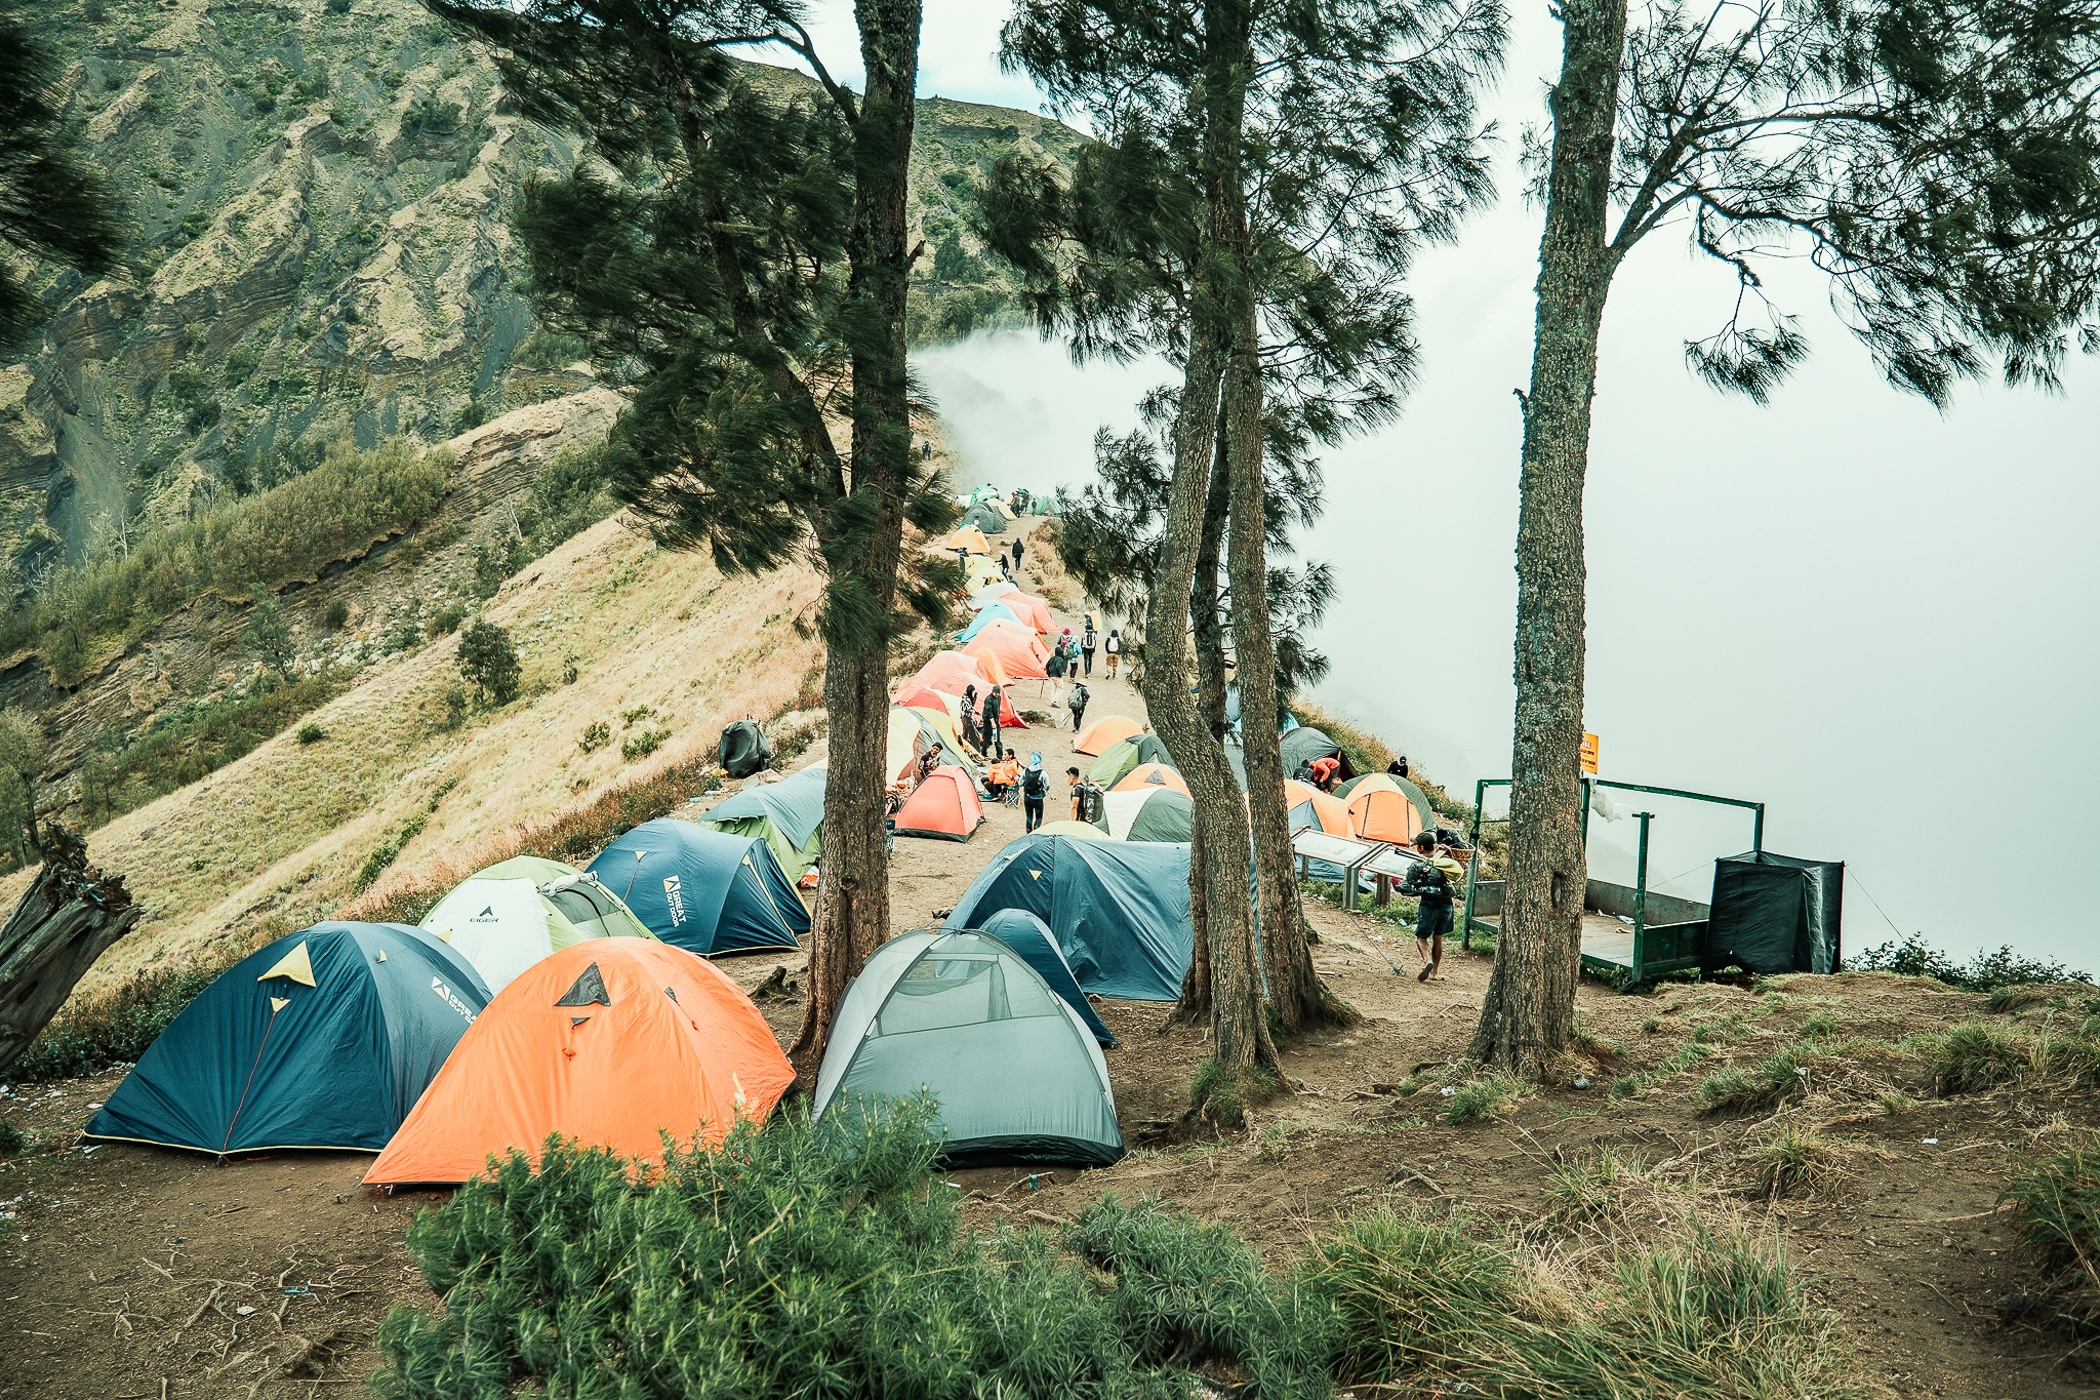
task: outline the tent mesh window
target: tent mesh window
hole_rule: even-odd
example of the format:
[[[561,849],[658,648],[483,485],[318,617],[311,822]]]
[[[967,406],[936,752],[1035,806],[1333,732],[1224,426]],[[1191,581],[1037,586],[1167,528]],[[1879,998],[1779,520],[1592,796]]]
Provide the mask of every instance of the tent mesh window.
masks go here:
[[[1063,1015],[1055,996],[1034,980],[1008,979],[1000,952],[942,952],[926,955],[897,982],[869,1032],[871,1038],[1030,1017]]]

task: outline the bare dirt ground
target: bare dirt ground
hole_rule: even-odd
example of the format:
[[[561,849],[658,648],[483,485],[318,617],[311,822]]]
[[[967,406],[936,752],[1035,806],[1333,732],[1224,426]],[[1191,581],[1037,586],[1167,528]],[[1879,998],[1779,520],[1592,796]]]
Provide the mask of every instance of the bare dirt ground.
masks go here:
[[[1254,1110],[1246,1133],[1185,1141],[1170,1131],[1206,1050],[1201,1030],[1166,1027],[1166,1005],[1110,1001],[1101,1012],[1123,1042],[1107,1056],[1130,1156],[1113,1168],[1089,1172],[988,1169],[955,1175],[977,1224],[1064,1220],[1105,1191],[1150,1195],[1237,1227],[1280,1261],[1338,1214],[1379,1204],[1463,1213],[1501,1226],[1542,1220],[1555,1164],[1613,1147],[1642,1164],[1617,1228],[1664,1239],[1678,1218],[1664,1208],[1642,1221],[1643,1195],[1707,1198],[1784,1242],[1860,1354],[1863,1369],[1900,1396],[2058,1396],[2090,1393],[2094,1376],[2077,1367],[2075,1339],[2001,1321],[1998,1305],[2025,1277],[1997,1197],[2011,1175],[2070,1130],[2100,1124],[2093,1098],[2016,1090],[1933,1101],[1914,1067],[1862,1053],[1816,1071],[1807,1093],[1771,1116],[1702,1118],[1690,1094],[1704,1072],[1794,1044],[1811,1017],[1834,1018],[1843,1035],[1883,1041],[1983,1014],[1983,999],[1881,975],[1783,979],[1776,987],[1676,986],[1629,997],[1586,983],[1579,1004],[1594,1063],[1589,1090],[1562,1088],[1522,1101],[1507,1118],[1452,1127],[1435,1084],[1401,1095],[1402,1081],[1461,1054],[1487,981],[1487,960],[1454,954],[1441,983],[1416,983],[1412,941],[1390,924],[1313,903],[1319,970],[1366,1017],[1361,1026],[1307,1038],[1286,1052],[1293,1092]],[[230,1164],[134,1146],[80,1147],[78,1128],[118,1080],[113,1074],[0,1099],[0,1118],[32,1135],[34,1148],[0,1162],[0,1397],[93,1397],[104,1400],[354,1394],[380,1362],[373,1333],[389,1306],[432,1304],[401,1242],[411,1214],[440,1195],[371,1193],[356,1185],[369,1159],[357,1154],[288,1155]],[[900,840],[892,879],[897,927],[923,926],[1021,826],[1019,810],[996,806],[970,843]],[[1816,1192],[1773,1198],[1750,1189],[1742,1156],[1784,1122],[1815,1127],[1846,1145],[1841,1175]],[[1606,1097],[1615,1076],[1656,1067],[1694,1040],[1712,1044],[1716,1057],[1616,1103]],[[1062,780],[1073,732],[1041,726],[1013,734]],[[1144,713],[1134,692],[1096,667],[1090,716]],[[1533,1235],[1572,1255],[1601,1247],[1596,1231],[1539,1226]],[[787,998],[761,1003],[783,1043],[795,1032],[801,1004]],[[779,962],[762,956],[723,964],[743,984],[755,987]],[[1044,699],[1022,685],[1023,708],[1047,709]]]

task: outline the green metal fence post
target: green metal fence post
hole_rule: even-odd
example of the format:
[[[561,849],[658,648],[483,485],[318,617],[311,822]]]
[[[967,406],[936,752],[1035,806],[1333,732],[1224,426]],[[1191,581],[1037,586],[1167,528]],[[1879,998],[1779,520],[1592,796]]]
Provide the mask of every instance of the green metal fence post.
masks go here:
[[[1762,802],[1754,806],[1753,831],[1753,854],[1761,854],[1763,846],[1763,834],[1765,815],[1765,806]]]
[[[1474,890],[1479,861],[1479,848],[1483,817],[1484,795],[1487,784],[1486,780],[1477,780],[1476,785],[1474,809],[1469,835],[1469,854],[1461,936],[1461,947],[1469,952],[1474,906]]]
[[[1653,814],[1645,811],[1636,814],[1639,824],[1637,871],[1634,906],[1634,926],[1632,956],[1632,974],[1635,984],[1642,980],[1644,969],[1645,898],[1648,869],[1650,824]]]

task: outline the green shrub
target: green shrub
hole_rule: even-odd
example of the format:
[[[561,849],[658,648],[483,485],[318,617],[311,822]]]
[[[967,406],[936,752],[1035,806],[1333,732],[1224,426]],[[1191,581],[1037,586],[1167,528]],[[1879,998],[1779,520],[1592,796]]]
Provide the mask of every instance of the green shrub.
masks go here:
[[[404,822],[397,830],[370,853],[352,881],[352,893],[361,893],[372,885],[377,879],[397,858],[401,850],[423,830],[427,822],[427,812],[417,814]]]
[[[309,721],[300,725],[295,736],[297,742],[303,746],[320,742],[328,736],[325,730],[318,722]]]
[[[330,602],[324,611],[322,620],[324,628],[331,632],[339,631],[347,624],[349,617],[349,605],[347,600],[339,598]]]
[[[114,1066],[135,1062],[168,1023],[238,957],[184,968],[166,968],[147,971],[105,994],[71,1003],[49,1023],[8,1071],[11,1078],[24,1083],[93,1075]]]
[[[1935,1094],[1942,1096],[1963,1094],[1992,1088],[2019,1078],[2034,1065],[2034,1044],[2020,1033],[1974,1020],[1953,1028],[1939,1039],[1930,1061]]]
[[[2082,1134],[2069,1148],[2014,1180],[2000,1200],[2015,1207],[2014,1228],[2023,1253],[2036,1268],[2044,1291],[2063,1318],[2087,1330],[2100,1322],[2100,1135]]]
[[[622,758],[627,761],[633,761],[655,752],[669,736],[670,731],[665,728],[651,728],[640,731],[625,738],[621,746]]]
[[[13,1155],[23,1150],[27,1145],[27,1139],[18,1127],[10,1122],[0,1122],[0,1157]]]
[[[1741,1113],[1769,1111],[1785,1099],[1805,1087],[1803,1072],[1793,1053],[1782,1051],[1768,1056],[1750,1070],[1731,1067],[1717,1071],[1705,1078],[1694,1092],[1694,1106],[1702,1114]]]
[[[2092,983],[2092,977],[2058,962],[2024,957],[2005,945],[1992,952],[1977,952],[1965,963],[1957,963],[1915,934],[1903,941],[1879,944],[1846,959],[1847,971],[1887,971],[1902,975],[1928,977],[1964,990],[1983,992],[2021,984],[2044,983]]]
[[[1264,1332],[1252,1357],[1236,1350],[1273,1318],[1250,1299],[1188,1297],[1184,1266],[1236,1270],[1245,1262],[1184,1229],[1160,1231],[1165,1258],[1147,1252],[1152,1221],[1121,1229],[1108,1217],[1074,1229],[1122,1266],[1109,1288],[1042,1231],[977,1236],[960,1228],[958,1193],[928,1176],[937,1149],[930,1101],[810,1118],[798,1110],[780,1114],[763,1132],[740,1126],[720,1152],[672,1150],[662,1171],[644,1185],[628,1165],[604,1153],[550,1142],[538,1171],[518,1152],[414,1220],[406,1244],[442,1307],[394,1309],[378,1331],[385,1364],[372,1386],[386,1400],[486,1400],[528,1394],[721,1397],[859,1395],[1166,1400],[1188,1395],[1187,1358],[1147,1349],[1178,1322],[1222,1337],[1225,1360],[1287,1377],[1291,1339]],[[1325,1382],[1315,1375],[1301,1388],[1263,1393],[1319,1397]]]
[[[1448,1124],[1459,1125],[1505,1116],[1528,1091],[1528,1086],[1522,1081],[1503,1075],[1496,1074],[1477,1079],[1459,1087],[1447,1104],[1445,1117]]]
[[[585,754],[589,754],[604,746],[610,740],[611,732],[609,724],[603,720],[595,720],[586,726],[578,741],[579,749]]]
[[[1331,1363],[1336,1378],[1346,1383],[1377,1383],[1431,1373],[1452,1374],[1465,1368],[1458,1353],[1468,1340],[1512,1333],[1524,1325],[1524,1277],[1517,1259],[1509,1250],[1469,1238],[1463,1221],[1429,1223],[1379,1209],[1350,1219],[1334,1234],[1315,1239],[1298,1277],[1306,1293],[1328,1305],[1336,1347]]]
[[[449,635],[458,629],[467,612],[466,605],[456,599],[447,602],[432,612],[429,621],[429,632],[432,637]]]
[[[1189,1116],[1234,1130],[1245,1125],[1245,1109],[1250,1102],[1259,1103],[1281,1091],[1281,1085],[1273,1072],[1262,1066],[1256,1066],[1239,1077],[1238,1082],[1229,1082],[1216,1059],[1207,1059],[1200,1064],[1192,1081]]]
[[[461,637],[458,654],[458,666],[462,681],[482,704],[500,706],[516,699],[520,691],[521,673],[518,657],[506,630],[486,621],[476,621]]]

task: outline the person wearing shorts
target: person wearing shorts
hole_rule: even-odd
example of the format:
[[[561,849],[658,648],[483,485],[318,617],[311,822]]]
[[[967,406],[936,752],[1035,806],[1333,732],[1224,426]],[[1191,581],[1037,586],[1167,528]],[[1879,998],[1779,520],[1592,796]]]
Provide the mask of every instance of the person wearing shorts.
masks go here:
[[[1424,963],[1417,981],[1441,980],[1440,967],[1445,935],[1453,931],[1456,881],[1464,879],[1463,869],[1447,854],[1437,850],[1434,835],[1424,831],[1415,837],[1412,844],[1419,857],[1398,888],[1398,893],[1418,900],[1416,931],[1418,954]]]

